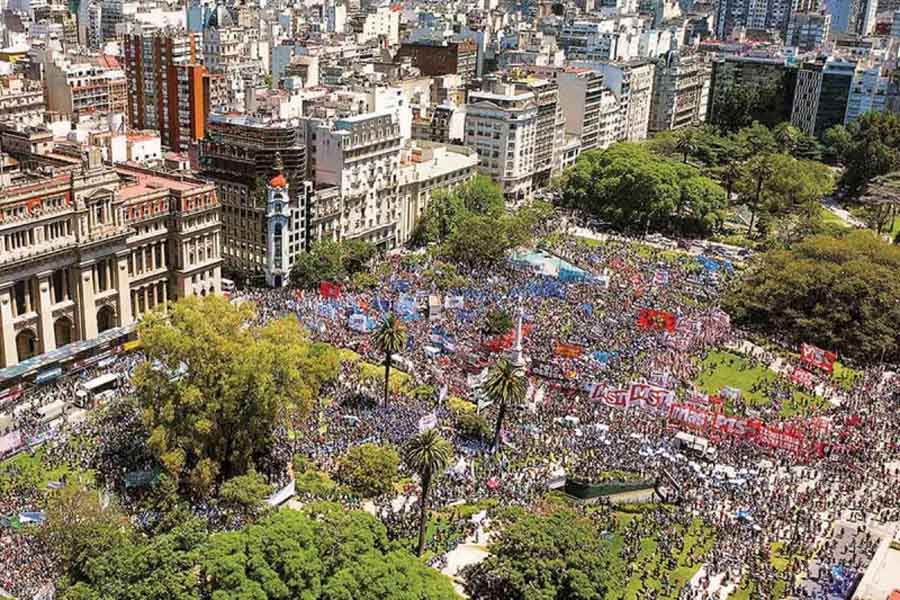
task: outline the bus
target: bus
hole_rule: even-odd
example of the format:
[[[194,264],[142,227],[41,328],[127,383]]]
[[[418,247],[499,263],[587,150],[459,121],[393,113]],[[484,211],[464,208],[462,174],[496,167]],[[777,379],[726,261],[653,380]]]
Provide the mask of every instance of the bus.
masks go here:
[[[91,408],[101,399],[106,396],[105,392],[113,392],[117,389],[119,382],[119,375],[116,373],[110,373],[101,375],[80,385],[76,392],[76,404],[81,408]]]

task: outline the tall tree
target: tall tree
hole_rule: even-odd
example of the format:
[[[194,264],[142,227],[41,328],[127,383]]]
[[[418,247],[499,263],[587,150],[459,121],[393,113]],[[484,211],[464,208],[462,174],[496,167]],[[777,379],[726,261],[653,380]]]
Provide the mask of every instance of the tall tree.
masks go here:
[[[893,230],[898,205],[900,205],[900,171],[874,178],[866,187],[864,194],[862,198],[869,210],[869,220],[876,231],[880,236],[885,230],[889,231]]]
[[[322,385],[336,376],[339,366],[336,352],[323,353],[312,345],[296,320],[292,318],[275,321],[263,327],[247,326],[254,314],[252,304],[233,305],[220,297],[188,298],[174,304],[168,313],[155,313],[145,318],[138,329],[146,359],[137,369],[133,379],[146,424],[150,431],[148,443],[165,470],[186,490],[203,497],[225,480],[270,463],[276,427],[289,419],[306,415]]]
[[[525,398],[527,391],[526,381],[520,370],[510,361],[506,359],[500,359],[489,371],[484,388],[486,397],[497,405],[498,413],[492,445],[492,450],[496,451],[499,447],[502,426],[509,406],[520,406]]]
[[[840,237],[816,236],[803,239],[786,250],[772,250],[756,258],[738,286],[725,298],[724,304],[735,324],[797,343],[809,342],[866,364],[876,363],[882,354],[893,362],[900,358],[900,341],[896,325],[900,320],[900,280],[895,276],[900,269],[900,249],[879,239],[872,231],[853,231]]]
[[[748,203],[751,213],[746,236],[751,237],[757,215],[761,207],[763,186],[767,179],[771,176],[773,171],[770,161],[769,155],[764,155],[751,160],[748,166],[747,172],[752,179],[753,191],[751,197],[749,194],[745,197],[751,201]]]
[[[688,159],[697,149],[697,144],[695,140],[695,131],[691,128],[683,128],[679,133],[675,145],[675,149],[682,154],[684,164],[688,164]]]
[[[841,181],[842,186],[855,195],[861,193],[868,182],[874,178],[900,169],[900,116],[892,113],[869,112],[856,119],[846,127],[837,126],[828,130],[825,135],[831,151],[845,167]]]
[[[774,138],[780,152],[787,154],[793,154],[799,140],[801,133],[799,129],[787,122],[783,122],[776,126],[773,132]]]
[[[429,429],[409,441],[403,449],[403,458],[406,465],[419,476],[421,485],[419,524],[417,553],[420,557],[424,553],[429,494],[435,478],[441,475],[449,466],[453,457],[452,445],[442,437],[436,429]]]
[[[405,325],[398,319],[394,313],[389,313],[382,321],[377,329],[374,333],[374,343],[377,349],[385,355],[384,405],[388,404],[389,394],[390,372],[393,360],[393,355],[402,351],[406,347],[407,341],[407,333]]]

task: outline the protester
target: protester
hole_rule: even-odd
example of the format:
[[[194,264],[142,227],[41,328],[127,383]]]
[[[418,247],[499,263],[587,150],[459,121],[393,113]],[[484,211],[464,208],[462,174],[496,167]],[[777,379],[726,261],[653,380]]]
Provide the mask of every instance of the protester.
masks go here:
[[[370,326],[390,311],[400,315],[408,331],[408,345],[395,369],[404,370],[405,385],[384,403],[381,383],[349,359],[321,395],[331,401],[315,406],[305,422],[293,424],[294,436],[281,429],[267,475],[277,486],[288,482],[291,457],[302,454],[317,469],[332,474],[345,451],[364,442],[400,445],[420,431],[423,416],[433,414],[461,459],[433,489],[433,507],[495,499],[502,506],[530,504],[546,493],[548,482],[559,470],[597,482],[624,471],[637,480],[660,480],[681,504],[678,510],[654,510],[625,529],[624,556],[636,559],[643,538],[658,535],[661,556],[670,556],[683,546],[683,531],[697,518],[710,530],[712,550],[691,557],[705,566],[696,585],[683,587],[681,598],[708,598],[712,579],[735,586],[749,575],[765,598],[779,581],[794,594],[813,599],[828,583],[800,585],[812,563],[793,559],[783,571],[773,568],[769,549],[780,541],[784,555],[808,557],[818,548],[818,564],[860,571],[873,553],[873,541],[865,536],[837,547],[829,542],[832,521],[839,519],[880,524],[899,520],[900,471],[888,467],[900,444],[897,379],[885,378],[882,369],[867,370],[851,384],[811,374],[831,403],[807,408],[815,413],[783,419],[782,404],[802,388],[784,373],[756,384],[747,392],[767,399],[750,405],[741,395],[728,400],[727,427],[722,400],[698,393],[693,384],[711,350],[746,345],[743,333],[732,329],[717,304],[732,276],[728,261],[669,254],[622,239],[591,246],[564,239],[547,249],[556,256],[536,261],[516,260],[484,270],[457,267],[467,285],[443,290],[425,255],[394,257],[375,288],[362,291],[328,289],[328,296],[292,290],[247,290],[233,295],[234,302],[253,302],[258,324],[293,314],[315,339],[359,354],[359,360],[378,365],[385,359],[371,342]],[[475,441],[454,432],[448,397],[479,400],[479,372],[505,353],[518,336],[485,334],[485,314],[504,310],[515,322],[522,314],[522,343],[530,389],[526,405],[512,410],[505,421],[500,452],[491,452],[486,441]],[[47,460],[99,472],[108,489],[123,492],[123,474],[152,468],[152,457],[140,443],[140,420],[124,410],[120,421],[91,421],[54,432]],[[79,382],[105,372],[121,373],[120,396],[128,396],[130,374],[142,357],[135,352],[96,369],[28,390],[15,404],[13,429],[30,439],[49,429],[38,421],[36,408],[59,399],[70,401]],[[53,571],[32,548],[19,546],[16,553],[3,552],[1,586],[14,593],[36,590]],[[713,418],[693,431],[711,439],[716,451],[715,460],[685,455],[672,438],[686,423],[672,418],[677,405]],[[413,492],[399,510],[391,498],[377,499],[378,511],[392,534],[401,537],[415,529]],[[41,508],[43,489],[2,499],[0,515]],[[431,542],[436,564],[475,528],[441,533]],[[661,576],[666,593],[678,591],[665,562],[633,566],[643,582]],[[121,450],[104,454],[62,441],[71,431]],[[775,355],[758,348],[745,358],[754,369],[775,363]],[[622,401],[631,390],[652,390],[659,403]],[[0,537],[0,544],[15,544],[20,535]],[[494,406],[482,409],[489,421],[497,414]],[[653,591],[642,586],[643,597],[653,597]]]

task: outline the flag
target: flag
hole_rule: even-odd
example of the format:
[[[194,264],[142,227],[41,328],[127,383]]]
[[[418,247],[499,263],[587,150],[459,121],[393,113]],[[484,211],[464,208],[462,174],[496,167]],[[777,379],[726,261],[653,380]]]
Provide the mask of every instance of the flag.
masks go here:
[[[642,309],[639,314],[638,325],[643,329],[650,330],[674,332],[676,327],[677,319],[674,315],[665,311],[653,309]]]
[[[320,295],[326,298],[339,298],[341,294],[341,285],[326,281],[322,281],[319,285],[319,291]]]

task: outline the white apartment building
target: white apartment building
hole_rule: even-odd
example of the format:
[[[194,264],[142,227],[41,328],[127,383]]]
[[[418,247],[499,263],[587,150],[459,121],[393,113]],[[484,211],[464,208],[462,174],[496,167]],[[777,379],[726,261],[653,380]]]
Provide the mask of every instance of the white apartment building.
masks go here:
[[[619,141],[639,141],[647,138],[653,89],[655,68],[653,62],[647,60],[640,59],[624,62],[574,62],[573,66],[594,69],[603,75],[605,87],[611,90],[619,100],[620,109],[624,117],[624,124]]]
[[[535,92],[495,80],[492,91],[470,91],[466,112],[466,122],[464,144],[479,154],[479,173],[491,178],[501,186],[507,201],[515,203],[530,198],[533,192],[532,179],[535,168],[535,155],[538,124],[538,109]]]
[[[394,112],[373,112],[336,120],[331,124],[319,124],[313,131],[314,177],[316,188],[337,188],[342,206],[340,221],[336,226],[336,232],[325,231],[329,228],[335,229],[335,223],[323,224],[319,235],[329,237],[329,232],[338,239],[362,239],[387,249],[397,245],[396,224],[400,217],[401,209],[398,196],[400,163],[402,142],[399,120]]]
[[[565,131],[580,138],[582,151],[590,150],[601,146],[599,141],[601,121],[601,103],[604,91],[602,75],[589,69],[569,68],[559,73],[556,80],[559,87],[560,100],[565,120]]]
[[[659,58],[656,64],[649,125],[649,131],[656,132],[693,126],[706,121],[709,95],[711,71],[702,54],[672,51]]]
[[[856,68],[850,88],[844,122],[845,126],[866,112],[883,112],[886,106],[890,84],[890,75],[883,73],[882,65],[878,65],[865,67],[861,65]]]
[[[394,45],[399,44],[400,12],[394,9],[392,5],[383,5],[366,15],[365,19],[363,23],[362,33],[358,36],[358,40],[361,44],[381,37],[385,38],[389,45]]]
[[[46,109],[44,101],[43,89],[40,84],[16,75],[0,77],[0,121],[6,121],[18,123],[27,126],[36,126],[42,123]]]

